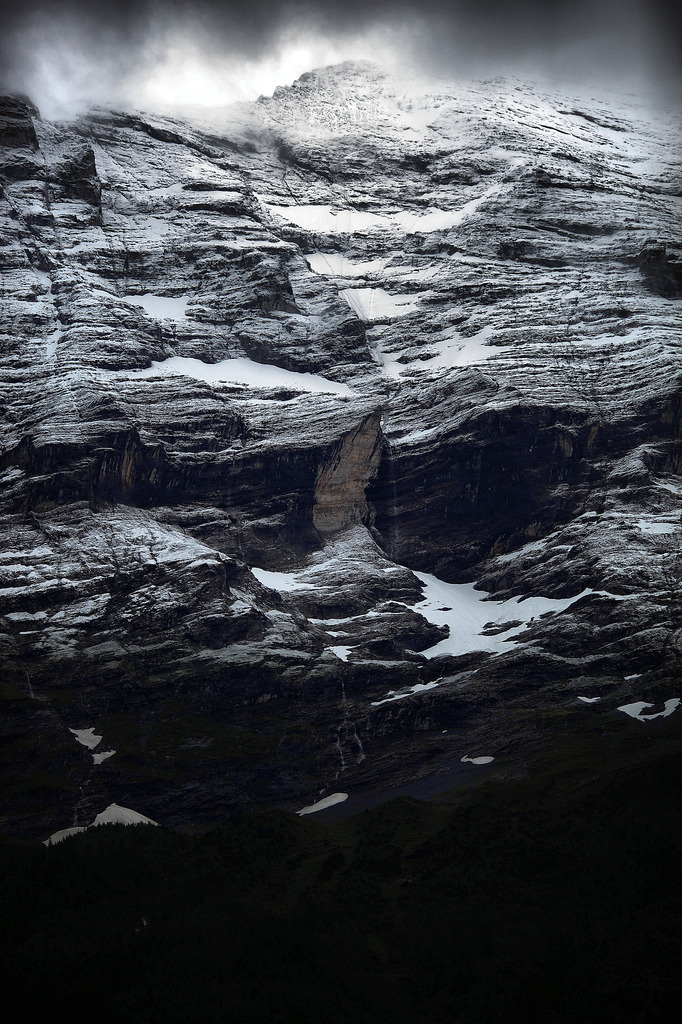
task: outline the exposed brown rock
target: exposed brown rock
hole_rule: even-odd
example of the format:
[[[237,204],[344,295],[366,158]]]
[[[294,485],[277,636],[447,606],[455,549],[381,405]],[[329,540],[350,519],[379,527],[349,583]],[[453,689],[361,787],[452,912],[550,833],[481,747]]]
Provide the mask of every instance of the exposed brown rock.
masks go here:
[[[313,517],[314,526],[323,535],[336,533],[355,523],[370,524],[369,509],[366,499],[366,488],[376,474],[381,456],[382,437],[380,428],[381,414],[377,412],[369,416],[337,445],[326,463],[319,469],[315,486]]]

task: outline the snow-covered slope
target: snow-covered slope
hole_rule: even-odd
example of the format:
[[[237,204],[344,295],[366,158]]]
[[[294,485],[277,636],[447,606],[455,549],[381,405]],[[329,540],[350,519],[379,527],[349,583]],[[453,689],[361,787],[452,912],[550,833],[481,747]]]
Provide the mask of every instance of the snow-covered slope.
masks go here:
[[[645,729],[676,728],[677,715],[652,719],[679,691],[682,627],[680,620],[681,406],[679,122],[623,101],[567,97],[513,80],[438,87],[394,80],[371,65],[353,63],[316,71],[254,104],[173,118],[98,110],[70,125],[49,123],[19,100],[2,100],[0,394],[2,403],[0,601],[9,795],[2,815],[9,830],[39,831],[86,822],[106,803],[133,804],[164,823],[211,819],[246,801],[315,805],[331,791],[385,790],[428,772],[459,774],[482,770],[469,751],[484,747],[499,771],[523,769],[544,707],[561,708],[562,722],[625,720],[617,708],[642,701],[654,707]],[[76,737],[94,729],[109,757],[97,759]]]

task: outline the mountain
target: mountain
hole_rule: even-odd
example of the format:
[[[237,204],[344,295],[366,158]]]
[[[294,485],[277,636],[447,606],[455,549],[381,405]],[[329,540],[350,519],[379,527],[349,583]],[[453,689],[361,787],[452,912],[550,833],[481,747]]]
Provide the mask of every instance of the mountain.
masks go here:
[[[678,741],[682,637],[682,383],[679,117],[649,110],[634,98],[577,98],[518,81],[428,85],[395,79],[372,65],[354,62],[314,71],[252,104],[187,110],[176,116],[98,109],[67,123],[46,121],[24,98],[0,101],[1,332],[0,621],[4,746],[2,828],[29,837],[85,824],[114,802],[170,826],[208,823],[249,804],[298,810],[335,795],[324,815],[347,813],[400,791],[415,795],[582,762],[586,746],[610,764],[630,764]],[[599,757],[581,770],[599,774]]]

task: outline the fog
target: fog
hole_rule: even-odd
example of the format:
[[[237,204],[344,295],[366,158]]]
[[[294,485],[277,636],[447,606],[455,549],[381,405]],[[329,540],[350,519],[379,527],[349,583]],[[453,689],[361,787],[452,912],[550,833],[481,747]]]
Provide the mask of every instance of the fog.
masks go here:
[[[447,78],[478,78],[510,73],[544,77],[556,82],[637,92],[665,105],[678,102],[682,79],[679,4],[662,0],[522,0],[516,3],[499,0],[423,0],[417,5],[398,0],[350,0],[333,7],[320,0],[196,0],[192,4],[175,0],[65,0],[24,0],[21,6],[1,0],[0,88],[28,94],[47,116],[65,115],[91,103],[153,107],[186,103],[220,104],[270,93],[278,84],[288,84],[305,70],[351,58],[371,58],[384,65]]]

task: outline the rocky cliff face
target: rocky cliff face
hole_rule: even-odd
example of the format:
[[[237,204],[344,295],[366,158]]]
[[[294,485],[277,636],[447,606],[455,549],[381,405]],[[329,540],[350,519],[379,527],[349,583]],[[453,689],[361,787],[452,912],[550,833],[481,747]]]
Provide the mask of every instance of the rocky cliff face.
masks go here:
[[[175,118],[97,110],[70,124],[48,123],[23,100],[5,98],[0,105],[0,409],[2,414],[0,599],[6,831],[37,834],[88,821],[112,801],[169,824],[210,821],[247,802],[297,807],[333,789],[369,797],[416,780],[471,781],[477,771],[527,772],[557,730],[604,729],[605,735],[676,729],[681,670],[682,350],[679,313],[681,184],[677,124],[625,101],[577,100],[511,81],[437,88],[397,83],[371,65],[348,64],[311,73],[257,103]],[[489,769],[461,758],[485,756]]]

